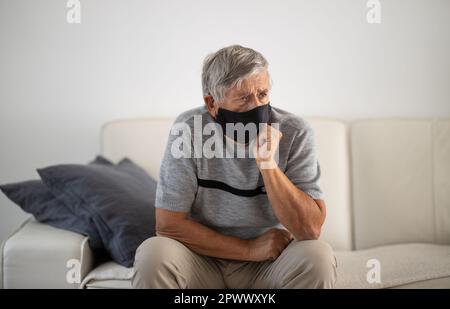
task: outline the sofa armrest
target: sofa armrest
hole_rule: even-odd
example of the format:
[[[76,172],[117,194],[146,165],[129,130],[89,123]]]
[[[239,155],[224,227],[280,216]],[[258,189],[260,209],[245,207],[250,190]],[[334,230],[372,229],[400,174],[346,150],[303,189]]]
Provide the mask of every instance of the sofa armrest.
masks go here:
[[[1,254],[1,278],[0,282],[3,288],[78,288],[82,279],[93,269],[93,253],[88,244],[88,238],[79,234],[40,223],[31,218],[26,222],[3,243]]]

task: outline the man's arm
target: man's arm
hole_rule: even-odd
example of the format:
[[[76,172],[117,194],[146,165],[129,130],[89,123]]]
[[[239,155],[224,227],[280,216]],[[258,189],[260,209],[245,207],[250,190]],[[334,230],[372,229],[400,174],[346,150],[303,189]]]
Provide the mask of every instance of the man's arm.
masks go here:
[[[275,260],[291,240],[292,236],[287,231],[279,229],[271,229],[255,239],[247,240],[221,234],[197,222],[187,219],[187,213],[179,212],[175,212],[156,208],[156,235],[172,238],[181,242],[190,249],[199,254],[215,257],[243,261],[256,261]]]
[[[326,216],[326,207],[324,201],[320,199],[314,200],[307,194],[294,185],[292,181],[280,170],[274,158],[282,136],[281,132],[271,126],[267,126],[259,135],[253,150],[257,164],[262,176],[266,191],[274,212],[279,221],[292,233],[297,240],[318,239]]]
[[[295,238],[299,240],[314,239],[318,239],[320,235],[321,227],[325,219],[326,213],[326,208],[323,200],[315,200],[305,193],[298,189],[278,167],[271,169],[261,169],[261,173],[263,177],[264,185],[274,212],[279,221],[293,234]]]
[[[157,236],[163,236],[172,238],[181,242],[195,252],[204,255],[228,259],[243,260],[248,260],[249,256],[248,247],[248,241],[235,237],[223,235],[197,222],[187,219],[187,213],[179,212],[175,212],[156,208],[156,232]]]

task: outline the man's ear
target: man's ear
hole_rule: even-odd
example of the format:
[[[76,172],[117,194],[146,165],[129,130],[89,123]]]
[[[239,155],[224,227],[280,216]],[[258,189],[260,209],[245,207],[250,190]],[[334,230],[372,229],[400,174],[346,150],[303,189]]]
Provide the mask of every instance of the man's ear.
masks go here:
[[[216,116],[216,108],[214,98],[210,95],[206,95],[208,96],[204,96],[204,101],[209,113],[210,113],[213,118],[217,117]]]

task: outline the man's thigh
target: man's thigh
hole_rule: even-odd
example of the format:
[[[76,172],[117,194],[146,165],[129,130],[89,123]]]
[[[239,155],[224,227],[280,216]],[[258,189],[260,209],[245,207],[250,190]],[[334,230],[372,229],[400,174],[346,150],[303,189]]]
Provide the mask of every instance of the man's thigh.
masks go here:
[[[166,237],[157,236],[149,238],[141,244],[137,250],[134,264],[135,272],[132,282],[134,288],[223,288],[225,287],[220,269],[212,258],[195,253],[179,241]]]
[[[224,279],[227,287],[232,288],[332,288],[336,280],[336,260],[332,248],[325,242],[318,240],[309,240],[305,241],[292,241],[283,251],[275,261],[255,262],[230,262],[224,269]]]

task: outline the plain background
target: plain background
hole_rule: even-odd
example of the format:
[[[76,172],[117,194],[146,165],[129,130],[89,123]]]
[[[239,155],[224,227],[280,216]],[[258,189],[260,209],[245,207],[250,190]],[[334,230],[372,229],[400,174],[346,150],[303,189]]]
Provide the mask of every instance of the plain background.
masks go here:
[[[288,1],[234,0],[221,1],[207,0],[164,0],[159,1],[117,0],[81,0],[81,24],[67,24],[67,0],[0,0],[0,183],[37,178],[36,168],[59,163],[88,163],[99,151],[99,132],[102,124],[113,119],[135,117],[174,117],[182,111],[202,104],[200,76],[202,61],[206,55],[222,47],[235,43],[254,48],[263,53],[269,61],[274,85],[270,104],[304,116],[329,117],[347,120],[381,117],[421,118],[450,117],[450,0],[381,0],[381,24],[368,24],[366,0],[337,1],[333,0]],[[28,216],[0,194],[0,242]]]

